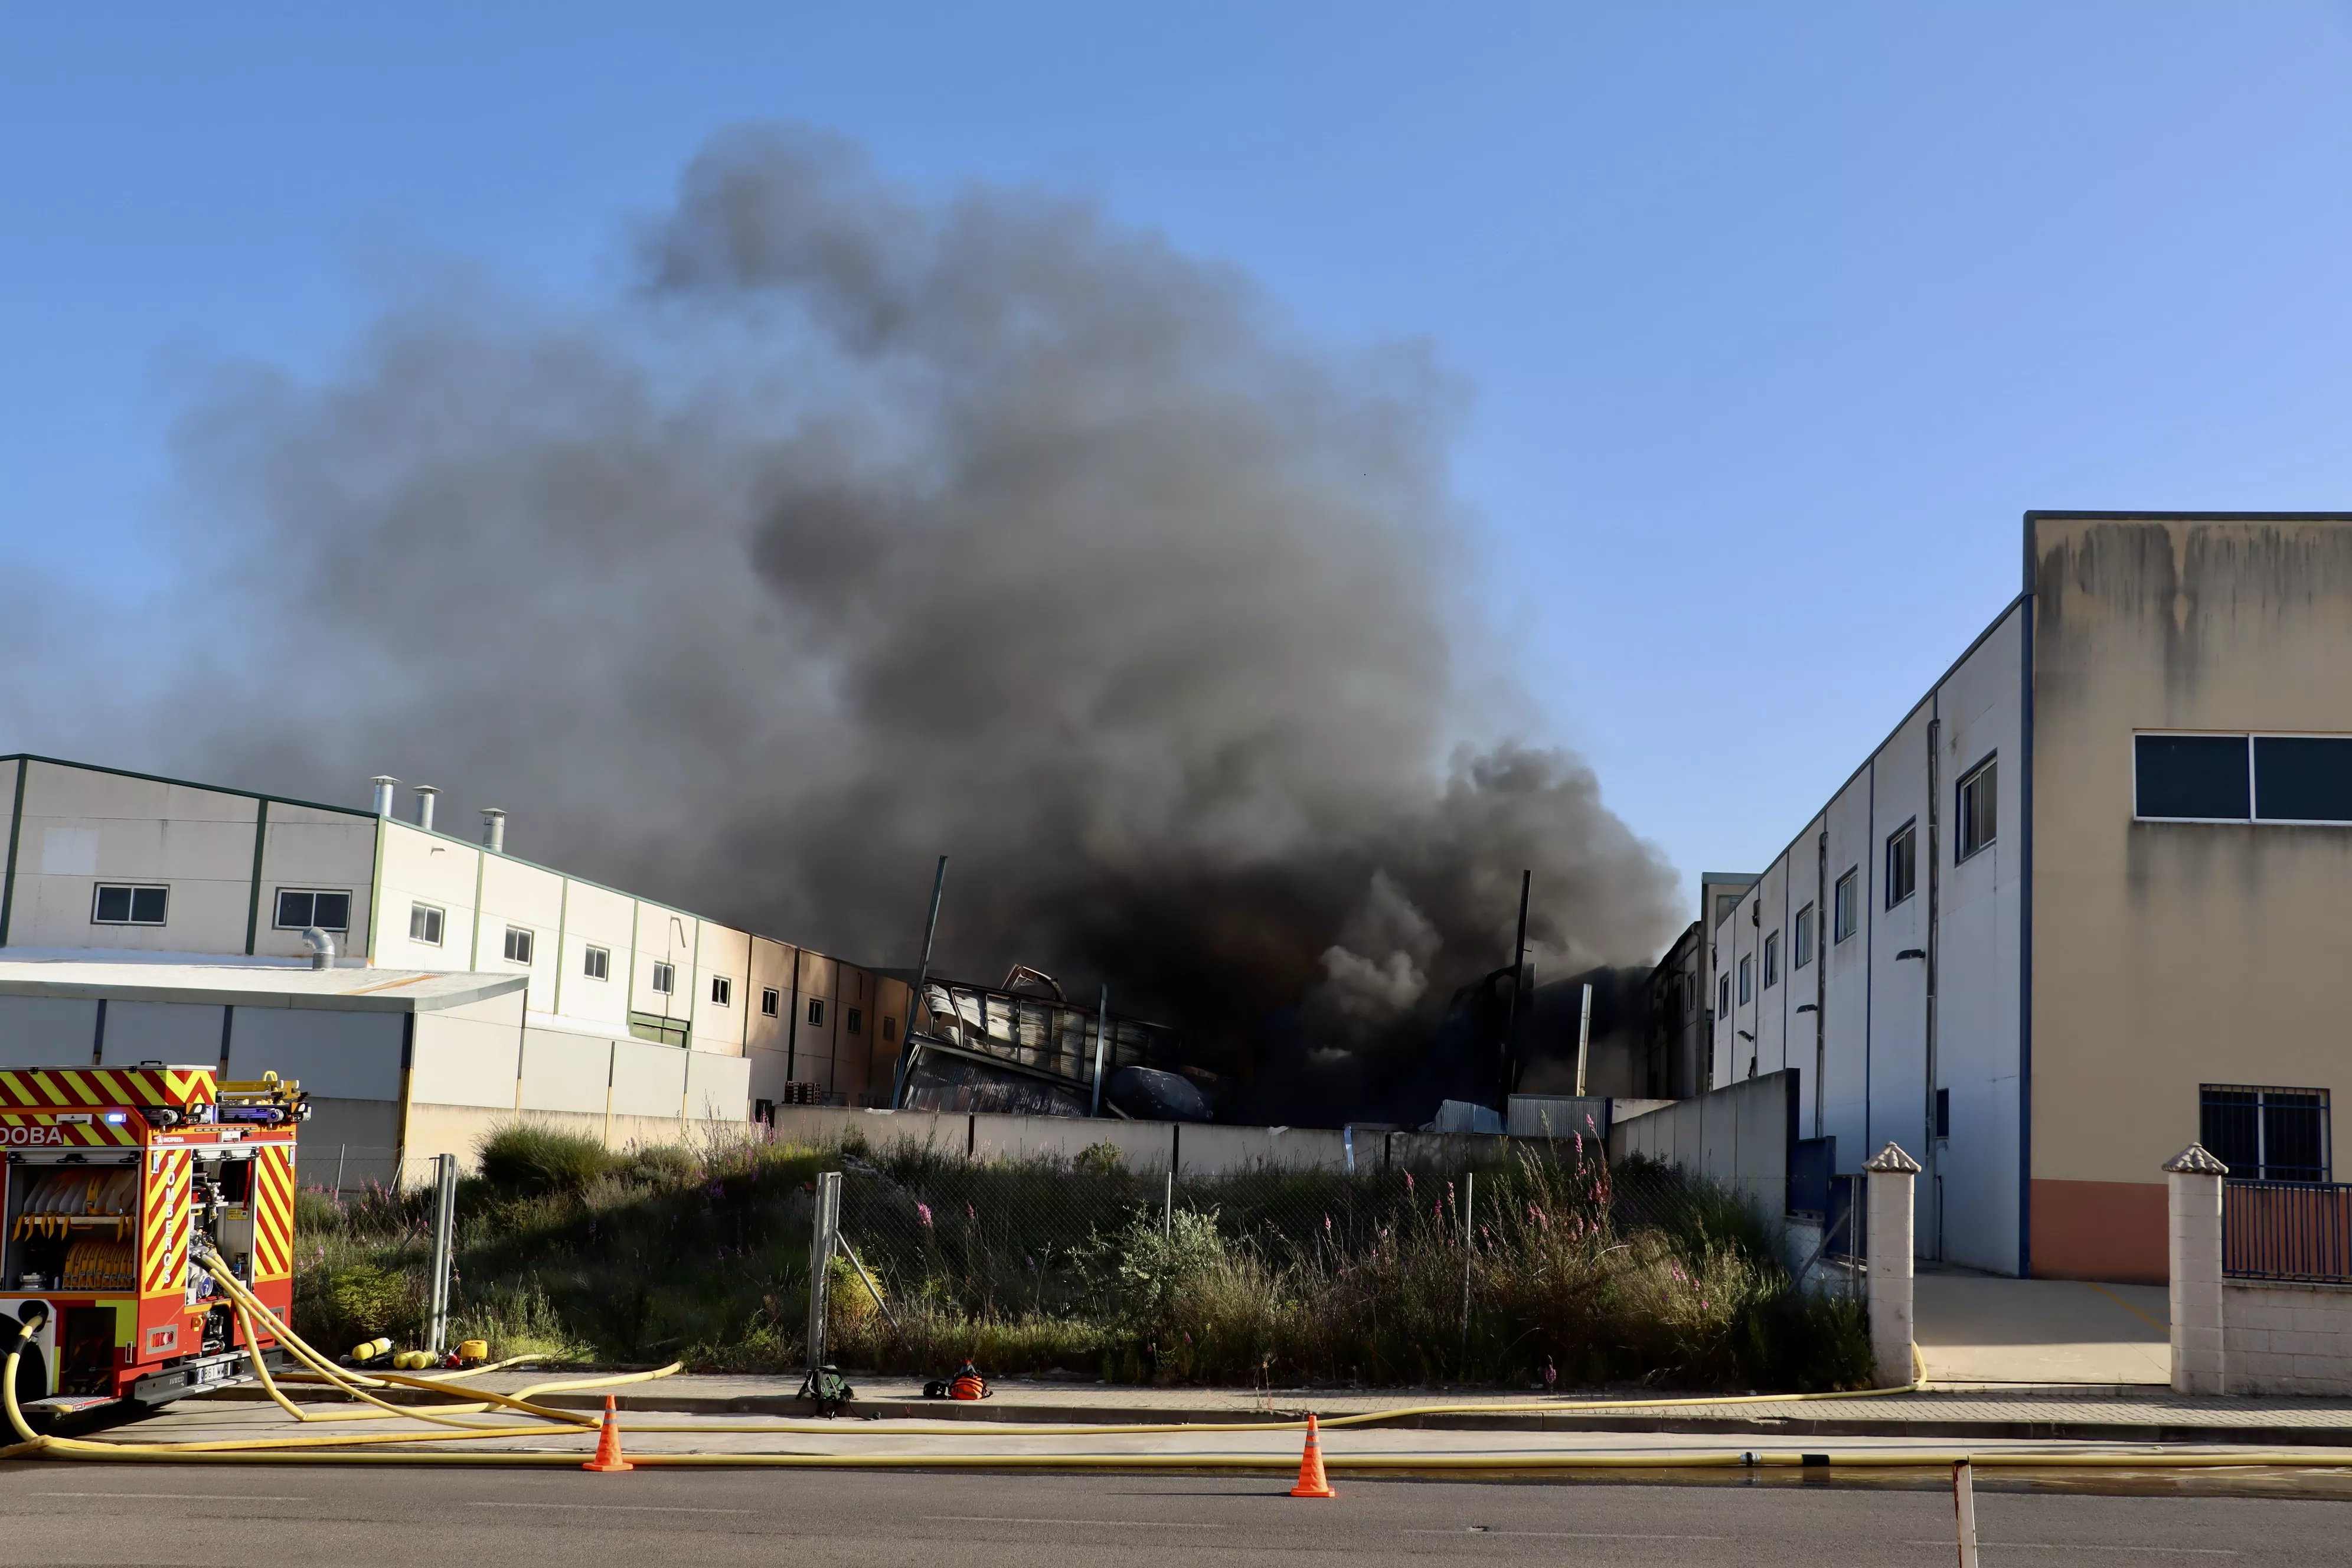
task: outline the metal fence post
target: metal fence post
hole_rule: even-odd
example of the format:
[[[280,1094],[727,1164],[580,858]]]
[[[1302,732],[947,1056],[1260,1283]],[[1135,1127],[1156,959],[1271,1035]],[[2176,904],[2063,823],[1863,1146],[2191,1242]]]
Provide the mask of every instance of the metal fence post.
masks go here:
[[[1172,1238],[1172,1199],[1174,1173],[1172,1168],[1166,1176],[1165,1192],[1163,1203],[1163,1241]]]
[[[336,1169],[334,1194],[339,1202],[341,1194],[343,1189],[343,1179],[348,1149],[348,1143],[339,1145],[338,1163]]]
[[[1475,1195],[1475,1171],[1465,1173],[1462,1217],[1465,1253],[1463,1277],[1461,1322],[1461,1363],[1464,1375],[1467,1376],[1467,1338],[1470,1322],[1472,1282]]]
[[[445,1350],[447,1333],[454,1234],[454,1219],[457,1170],[457,1155],[445,1153],[436,1157],[436,1197],[434,1226],[426,1348],[437,1355]]]
[[[824,1362],[830,1264],[839,1236],[842,1173],[829,1172],[819,1174],[810,1255],[809,1315],[807,1323],[808,1369],[813,1373]]]

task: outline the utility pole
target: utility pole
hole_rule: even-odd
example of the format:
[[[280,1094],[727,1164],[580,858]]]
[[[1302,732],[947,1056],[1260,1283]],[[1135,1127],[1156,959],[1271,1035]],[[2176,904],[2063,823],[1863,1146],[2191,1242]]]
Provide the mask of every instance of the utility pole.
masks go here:
[[[1091,1115],[1098,1118],[1101,1114],[1108,1020],[1108,986],[1106,983],[1102,985],[1098,1008],[1093,1078],[1093,1100]]]
[[[1531,881],[1531,868],[1523,871],[1510,993],[1507,1001],[1501,1055],[1502,1064],[1502,1087],[1498,1110],[1507,1110],[1507,1099],[1516,1083],[1516,1017],[1524,973],[1528,916]]]
[[[911,994],[902,1037],[900,1057],[891,1104],[893,1110],[901,1108],[916,1052],[915,1024],[919,1010],[922,1006],[940,912],[949,857],[943,854],[939,858],[918,974]]]

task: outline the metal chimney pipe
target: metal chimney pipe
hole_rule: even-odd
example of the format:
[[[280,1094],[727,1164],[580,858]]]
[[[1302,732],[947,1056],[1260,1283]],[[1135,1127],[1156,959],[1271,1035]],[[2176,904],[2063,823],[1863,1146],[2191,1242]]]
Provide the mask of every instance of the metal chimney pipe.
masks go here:
[[[299,936],[310,949],[310,967],[314,970],[325,970],[333,968],[336,951],[332,936],[319,927],[304,928]]]
[[[390,816],[394,811],[394,793],[400,782],[397,778],[387,775],[375,775],[370,781],[373,788],[373,805],[375,816]]]
[[[436,798],[439,791],[436,786],[418,785],[414,787],[416,798],[415,821],[418,827],[430,831],[434,826]]]
[[[483,829],[482,843],[494,852],[502,852],[507,813],[502,808],[482,808]]]

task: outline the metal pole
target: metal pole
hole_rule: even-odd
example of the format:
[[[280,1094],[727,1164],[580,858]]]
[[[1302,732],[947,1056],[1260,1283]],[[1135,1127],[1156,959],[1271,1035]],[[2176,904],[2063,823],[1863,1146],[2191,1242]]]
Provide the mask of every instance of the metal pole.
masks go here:
[[[1098,1010],[1094,1069],[1092,1115],[1099,1118],[1101,1108],[1108,1016],[1108,987],[1106,983],[1102,987]]]
[[[1587,1070],[1592,996],[1592,986],[1588,983],[1582,986],[1578,1047],[1575,1093],[1580,1098],[1585,1097],[1587,1085]]]
[[[1972,1468],[1969,1460],[1961,1459],[1953,1465],[1953,1481],[1958,1542],[1958,1562],[1960,1568],[1979,1568],[1979,1556],[1972,1483]]]
[[[348,1144],[340,1144],[334,1190],[334,1194],[340,1202],[340,1195],[343,1188],[343,1180]]]
[[[1163,1206],[1163,1241],[1172,1237],[1172,1199],[1174,1173],[1172,1167],[1166,1176],[1165,1194]]]
[[[1502,1103],[1496,1109],[1507,1110],[1507,1098],[1515,1087],[1516,1014],[1524,974],[1527,922],[1531,880],[1531,868],[1523,872],[1510,994],[1507,1002],[1507,1013],[1502,1048]]]
[[[908,1005],[897,1078],[891,1105],[893,1110],[900,1108],[917,1049],[914,1036],[918,1011],[924,1004],[924,994],[943,893],[944,879],[949,858],[942,853],[938,861],[919,966]]]
[[[1461,1364],[1463,1375],[1467,1376],[1467,1338],[1470,1321],[1472,1279],[1475,1196],[1475,1171],[1465,1175],[1462,1217],[1465,1256],[1464,1260],[1461,1320]]]
[[[830,1263],[839,1234],[841,1172],[820,1173],[812,1230],[807,1329],[808,1369],[812,1373],[824,1362]]]
[[[436,1156],[436,1199],[433,1241],[426,1348],[437,1356],[446,1349],[454,1233],[454,1216],[458,1160],[453,1153]]]

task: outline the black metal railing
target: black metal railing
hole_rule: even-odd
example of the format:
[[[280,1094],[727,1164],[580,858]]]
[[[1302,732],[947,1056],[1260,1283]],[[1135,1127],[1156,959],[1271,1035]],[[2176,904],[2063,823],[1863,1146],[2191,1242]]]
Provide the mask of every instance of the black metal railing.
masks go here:
[[[2225,1277],[2315,1282],[2352,1282],[2352,1184],[2228,1180],[2223,1185],[2222,1232],[2223,1273]]]

